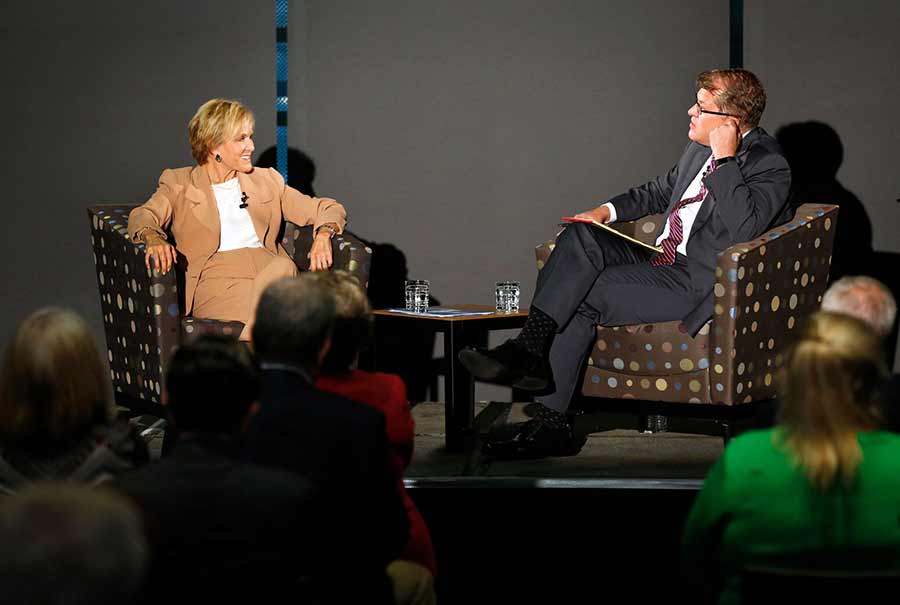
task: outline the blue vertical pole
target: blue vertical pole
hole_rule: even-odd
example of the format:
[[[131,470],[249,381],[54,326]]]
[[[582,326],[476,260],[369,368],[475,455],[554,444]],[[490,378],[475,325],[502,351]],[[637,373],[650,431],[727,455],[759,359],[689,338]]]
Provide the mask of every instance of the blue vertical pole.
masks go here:
[[[744,4],[743,0],[730,0],[730,18],[729,16],[730,28],[729,46],[730,56],[730,68],[743,68],[743,14]]]
[[[287,181],[288,175],[287,139],[288,81],[287,54],[288,44],[287,28],[288,24],[288,0],[275,0],[276,14],[276,163],[277,169]]]

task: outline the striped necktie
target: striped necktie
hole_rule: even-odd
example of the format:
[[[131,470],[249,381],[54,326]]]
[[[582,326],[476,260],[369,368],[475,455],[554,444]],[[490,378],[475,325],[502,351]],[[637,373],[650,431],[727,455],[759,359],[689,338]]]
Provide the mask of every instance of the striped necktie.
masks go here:
[[[683,239],[683,225],[679,212],[686,205],[704,200],[708,192],[704,180],[705,176],[715,171],[715,162],[714,157],[704,170],[701,180],[700,191],[694,196],[683,199],[674,206],[668,217],[669,227],[669,234],[661,243],[662,251],[650,260],[651,266],[665,266],[674,264],[677,248]]]

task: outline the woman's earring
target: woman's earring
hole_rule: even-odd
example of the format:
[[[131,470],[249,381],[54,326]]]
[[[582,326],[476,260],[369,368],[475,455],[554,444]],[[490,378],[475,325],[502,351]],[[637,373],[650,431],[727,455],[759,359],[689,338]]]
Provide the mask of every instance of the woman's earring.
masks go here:
[[[218,154],[216,154],[214,158],[216,162],[221,162],[222,160],[221,156]]]

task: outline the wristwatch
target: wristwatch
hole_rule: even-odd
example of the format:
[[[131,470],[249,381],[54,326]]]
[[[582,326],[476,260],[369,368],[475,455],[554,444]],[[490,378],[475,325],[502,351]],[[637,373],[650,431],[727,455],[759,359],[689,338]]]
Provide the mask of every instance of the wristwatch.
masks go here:
[[[715,159],[715,163],[716,169],[729,162],[737,161],[735,156],[727,156],[725,157]]]
[[[336,233],[336,229],[328,224],[323,224],[317,228],[315,232],[316,237],[322,229],[326,229],[330,232],[329,239],[333,238]]]

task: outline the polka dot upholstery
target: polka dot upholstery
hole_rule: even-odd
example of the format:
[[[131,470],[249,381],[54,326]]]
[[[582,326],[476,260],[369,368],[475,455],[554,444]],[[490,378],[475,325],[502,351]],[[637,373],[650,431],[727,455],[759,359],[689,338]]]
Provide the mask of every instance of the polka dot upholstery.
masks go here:
[[[367,289],[371,265],[372,250],[353,235],[346,232],[334,236],[332,242],[334,267],[346,270],[357,279],[363,287]],[[309,270],[309,261],[307,254],[312,245],[314,234],[312,226],[299,227],[291,223],[287,223],[282,241],[284,248],[292,257],[300,270]]]
[[[591,352],[581,392],[588,396],[706,404],[733,405],[768,399],[775,394],[775,373],[800,321],[819,308],[827,282],[838,208],[832,205],[806,204],[799,208],[793,220],[764,234],[755,240],[734,246],[720,254],[716,271],[714,317],[693,339],[679,321],[622,327],[597,327],[597,340]],[[628,233],[648,242],[657,231],[645,224]],[[553,247],[549,242],[537,248],[538,267],[542,267]],[[649,233],[650,239],[643,238],[638,231]]]
[[[190,317],[184,317],[181,321],[182,343],[186,343],[191,342],[201,336],[210,334],[215,335],[230,336],[236,338],[240,335],[244,327],[244,323],[239,321],[222,321]]]
[[[174,271],[164,276],[157,271],[148,271],[145,265],[143,245],[135,245],[129,239],[127,233],[127,217],[133,205],[105,205],[88,208],[91,230],[91,239],[97,276],[112,381],[115,392],[135,398],[160,402],[162,369],[170,350],[178,344],[180,311],[177,281]]]
[[[680,320],[662,323],[603,328],[598,328],[598,337],[589,357],[583,392],[591,396],[634,398],[664,401],[685,401],[702,402],[703,394],[709,392],[708,376],[709,358],[709,324],[703,327],[696,338],[692,338]]]
[[[242,322],[221,322],[183,316],[183,302],[180,297],[185,277],[178,270],[162,276],[156,271],[148,271],[144,263],[144,245],[132,243],[127,234],[127,216],[136,205],[94,205],[87,210],[91,228],[91,236],[113,387],[116,393],[159,403],[162,389],[161,378],[169,358],[178,344],[208,333],[238,336],[243,328]],[[371,250],[351,235],[346,233],[333,239],[334,267],[350,271],[364,286],[368,284]],[[312,227],[299,227],[286,222],[283,243],[301,269],[308,267],[306,256],[312,241]]]

